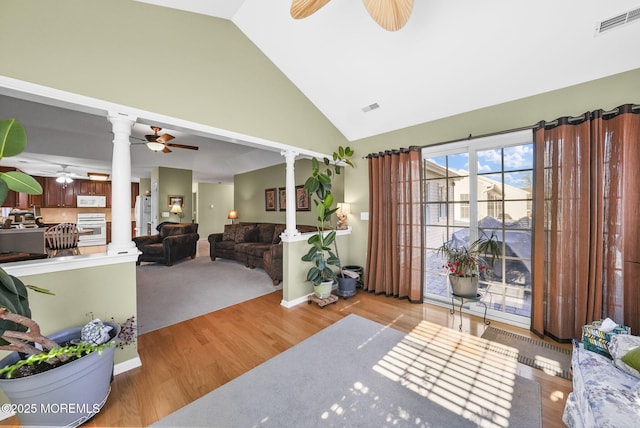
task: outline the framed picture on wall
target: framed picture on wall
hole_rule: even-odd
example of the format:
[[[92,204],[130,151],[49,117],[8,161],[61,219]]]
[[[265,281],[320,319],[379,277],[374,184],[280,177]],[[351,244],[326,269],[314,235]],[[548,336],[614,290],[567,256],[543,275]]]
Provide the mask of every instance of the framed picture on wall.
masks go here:
[[[286,211],[286,188],[279,188],[279,207],[280,211]]]
[[[310,201],[308,191],[304,187],[304,185],[300,185],[295,187],[296,201],[296,211],[310,211]]]
[[[184,203],[184,197],[180,195],[169,195],[168,198],[168,206],[171,207],[175,205],[180,205],[178,206],[182,207]]]
[[[276,188],[268,188],[270,189],[265,189],[265,210],[268,211],[276,211]]]

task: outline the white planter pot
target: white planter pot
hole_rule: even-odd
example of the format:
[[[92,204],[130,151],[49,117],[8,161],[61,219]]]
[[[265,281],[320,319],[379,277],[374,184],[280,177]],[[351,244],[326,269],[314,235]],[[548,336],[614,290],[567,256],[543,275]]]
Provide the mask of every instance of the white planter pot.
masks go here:
[[[478,290],[478,276],[472,276],[468,277],[464,276],[449,275],[449,278],[453,294],[457,296],[466,297],[476,297]]]
[[[323,282],[319,285],[314,285],[314,292],[315,296],[321,299],[325,299],[329,297],[331,294],[332,289],[333,285],[333,281],[326,281],[324,282]]]
[[[16,409],[21,410],[17,415],[22,425],[51,426],[68,426],[75,427],[83,423],[100,411],[110,393],[110,385],[113,375],[114,357],[116,344],[100,352],[93,352],[69,363],[45,372],[22,378],[0,379],[0,386]],[[62,343],[72,339],[79,338],[82,326],[57,332],[49,337],[58,343]],[[14,352],[0,361],[0,367],[19,361],[19,355]],[[117,323],[105,322],[114,328],[115,335],[111,342],[115,341],[121,327]]]

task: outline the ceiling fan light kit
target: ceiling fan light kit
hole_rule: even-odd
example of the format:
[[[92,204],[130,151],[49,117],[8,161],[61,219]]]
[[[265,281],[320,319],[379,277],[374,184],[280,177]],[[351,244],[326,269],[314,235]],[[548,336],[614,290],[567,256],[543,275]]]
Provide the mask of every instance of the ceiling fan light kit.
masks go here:
[[[158,152],[169,153],[173,152],[168,148],[171,147],[180,148],[192,150],[198,150],[199,148],[195,146],[181,144],[169,143],[169,141],[173,140],[175,137],[167,133],[161,135],[157,134],[163,129],[156,126],[150,126],[154,134],[145,135],[145,139],[141,139],[133,136],[133,138],[142,140],[151,151]]]
[[[158,152],[163,150],[165,149],[165,145],[163,143],[157,142],[147,142],[146,144],[147,146],[150,150]]]
[[[413,0],[363,0],[365,7],[372,18],[384,29],[390,31],[398,31],[406,24],[411,15],[413,4]],[[329,2],[329,0],[293,0],[290,10],[291,16],[295,19],[303,19],[313,14]]]
[[[62,184],[69,184],[73,182],[73,180],[70,176],[66,175],[62,175],[56,178],[56,182]]]

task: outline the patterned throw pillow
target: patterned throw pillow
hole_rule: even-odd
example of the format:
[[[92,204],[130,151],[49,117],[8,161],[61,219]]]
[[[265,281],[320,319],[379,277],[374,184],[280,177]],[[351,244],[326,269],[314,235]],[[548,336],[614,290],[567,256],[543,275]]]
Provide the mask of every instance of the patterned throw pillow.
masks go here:
[[[235,241],[236,243],[251,242],[255,242],[257,235],[257,228],[253,225],[239,225],[236,231]]]
[[[614,365],[621,370],[633,376],[640,378],[640,337],[632,335],[623,334],[619,335],[613,335],[610,342],[609,349]],[[630,365],[629,362],[635,363]]]
[[[237,224],[226,224],[224,228],[223,237],[223,241],[235,241],[236,234]]]
[[[636,372],[640,372],[640,346],[630,351],[620,359],[629,366],[636,370]],[[640,374],[637,376],[640,377]]]

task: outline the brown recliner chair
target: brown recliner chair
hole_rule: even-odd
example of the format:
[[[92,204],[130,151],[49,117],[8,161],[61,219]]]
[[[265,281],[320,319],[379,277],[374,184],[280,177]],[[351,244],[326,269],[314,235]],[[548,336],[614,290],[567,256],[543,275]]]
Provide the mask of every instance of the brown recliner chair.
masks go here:
[[[163,224],[160,228],[159,234],[148,236],[143,236],[132,238],[137,247],[142,253],[138,256],[137,265],[144,261],[165,263],[167,266],[171,266],[174,262],[187,257],[196,258],[197,244],[199,237],[197,233],[198,228],[198,224],[193,223],[191,224]]]

